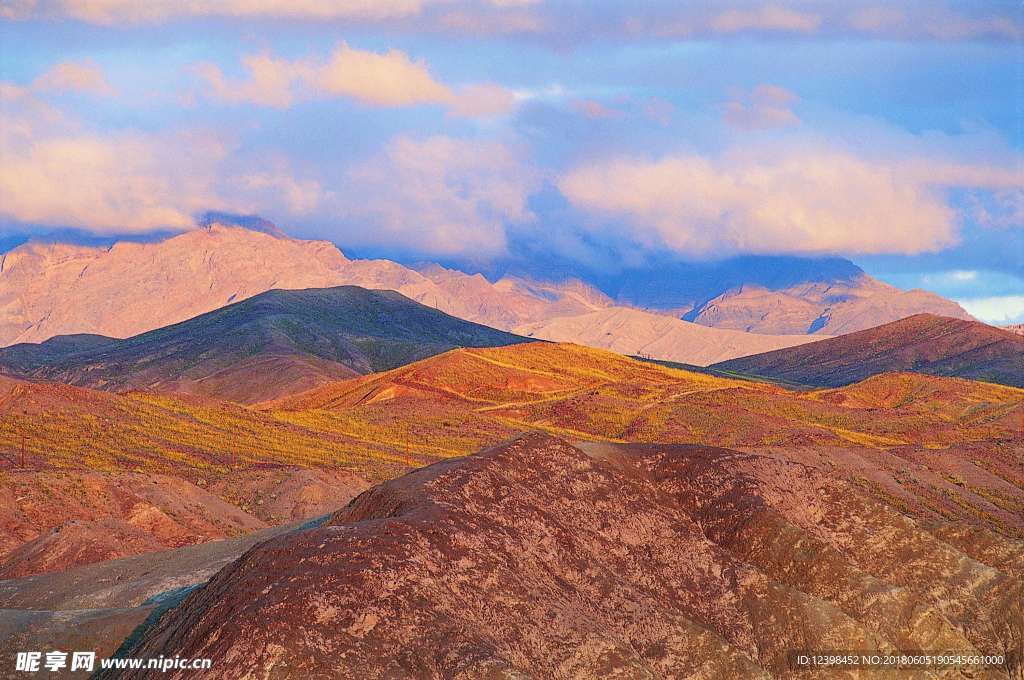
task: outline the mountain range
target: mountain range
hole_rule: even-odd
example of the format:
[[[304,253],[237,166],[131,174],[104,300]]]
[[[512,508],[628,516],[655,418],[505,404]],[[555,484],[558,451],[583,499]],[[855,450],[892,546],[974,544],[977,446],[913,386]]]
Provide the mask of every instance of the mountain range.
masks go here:
[[[42,341],[58,335],[94,334],[121,339],[176,323],[274,288],[297,289],[350,285],[397,291],[414,300],[460,318],[512,332],[525,332],[549,339],[595,342],[600,347],[632,347],[639,343],[663,352],[657,358],[696,364],[726,357],[706,354],[707,334],[683,338],[684,326],[663,323],[657,316],[673,317],[694,325],[778,336],[795,336],[790,344],[805,342],[808,334],[826,336],[863,329],[923,311],[959,318],[970,318],[956,304],[925,291],[901,291],[869,277],[851,263],[839,259],[811,267],[805,261],[775,263],[794,272],[777,273],[760,260],[745,282],[739,264],[708,269],[715,274],[697,286],[694,271],[673,281],[659,279],[647,287],[613,289],[614,298],[592,285],[576,279],[541,280],[508,274],[493,282],[483,276],[430,264],[411,268],[389,260],[348,259],[332,243],[289,238],[267,221],[214,216],[200,228],[154,242],[118,242],[106,247],[30,242],[0,256],[0,345]],[[631,315],[629,325],[609,324],[599,342],[590,336],[567,337],[565,329],[586,327],[586,320],[579,317],[601,311],[613,319],[628,316],[620,310],[644,308],[657,314],[647,317]],[[767,337],[760,346],[750,337],[742,342],[745,353],[775,349],[789,341]],[[729,334],[711,344],[734,345],[737,337]]]
[[[712,366],[715,370],[760,376],[800,384],[818,386],[837,386],[852,383],[879,373],[899,371],[911,371],[935,375],[954,376],[1024,387],[1024,336],[977,322],[925,314],[918,314],[895,322],[802,346],[768,352],[722,362]]]
[[[185,321],[122,340],[93,335],[59,336],[40,343],[23,343],[0,349],[0,372],[27,379],[52,381],[113,391],[141,390],[202,395],[246,403],[269,400],[341,378],[394,368],[457,347],[475,347],[513,344],[527,339],[454,317],[415,302],[394,291],[375,291],[349,285],[336,288],[268,291]]]

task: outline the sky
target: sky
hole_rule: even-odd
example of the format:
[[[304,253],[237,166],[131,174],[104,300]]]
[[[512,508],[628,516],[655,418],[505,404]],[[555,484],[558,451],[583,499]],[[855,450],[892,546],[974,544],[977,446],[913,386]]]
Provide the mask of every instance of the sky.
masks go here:
[[[955,299],[978,318],[995,323],[1024,322],[1024,5],[1014,0],[853,2],[849,0],[677,2],[476,0],[0,0],[0,246],[28,235],[54,232],[137,238],[196,227],[198,216],[209,210],[263,215],[296,236],[331,239],[347,253],[441,261],[481,271],[540,252],[571,270],[656,267],[667,258],[703,262],[743,255],[842,256],[896,286],[925,288]]]

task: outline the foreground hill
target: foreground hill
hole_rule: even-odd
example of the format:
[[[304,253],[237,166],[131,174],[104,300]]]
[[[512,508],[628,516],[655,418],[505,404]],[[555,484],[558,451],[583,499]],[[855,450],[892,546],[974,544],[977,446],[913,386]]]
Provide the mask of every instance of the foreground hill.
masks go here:
[[[625,354],[646,356],[698,366],[705,366],[731,358],[813,342],[818,337],[805,335],[766,335],[708,327],[667,316],[624,307],[611,307],[576,316],[560,317],[518,326],[513,330],[520,335],[559,342],[571,342],[610,350]]]
[[[524,341],[517,336],[449,316],[391,291],[373,291],[351,286],[333,288],[290,291],[270,291],[174,325],[122,340],[89,336],[60,336],[38,344],[21,344],[0,350],[0,371],[23,378],[52,381],[113,391],[140,390],[198,394],[248,403],[270,399],[336,379],[388,369],[460,346],[494,346]]]
[[[232,660],[207,672],[212,677],[761,677],[789,675],[791,650],[925,651],[1006,654],[1011,667],[988,670],[993,678],[1019,672],[1024,632],[1024,582],[996,551],[979,560],[959,547],[956,530],[983,529],[985,514],[958,525],[926,528],[896,507],[822,469],[776,457],[705,447],[571,444],[546,435],[532,434],[466,458],[438,463],[372,489],[335,514],[328,526],[282,535],[255,547],[172,610],[129,652],[132,657],[208,657]],[[1012,551],[1014,542],[992,533],[989,541]]]
[[[810,344],[722,362],[712,367],[719,370],[763,376],[806,385],[835,386],[851,383],[879,373],[894,371],[911,371],[935,375],[954,376],[1024,387],[1024,337],[977,322],[920,314],[886,325]]]
[[[337,382],[258,406],[272,415],[311,427],[345,427],[375,441],[404,440],[423,451],[472,451],[521,430],[539,428],[564,436],[615,441],[679,442],[734,446],[782,445],[931,446],[942,449],[956,443],[1017,438],[1024,413],[1024,390],[972,381],[911,374],[885,374],[835,390],[799,392],[768,384],[742,381],[660,366],[604,351],[572,345],[533,343],[506,347],[456,350],[390,371]]]
[[[1024,390],[980,382],[907,373],[880,375],[847,387],[802,392],[664,367],[605,351],[571,345],[530,343],[494,348],[457,349],[392,370],[336,382],[254,408],[202,398],[136,392],[117,394],[58,384],[27,383],[0,377],[0,576],[14,576],[236,535],[266,526],[322,514],[349,499],[365,479],[376,483],[423,465],[477,451],[531,429],[594,442],[695,443],[778,451],[812,462],[824,456],[833,472],[906,496],[908,466],[917,465],[923,516],[932,519],[986,515],[1017,537],[1024,538],[1024,495],[1013,488],[1024,484],[1019,459]],[[953,452],[969,457],[967,464],[953,465]]]

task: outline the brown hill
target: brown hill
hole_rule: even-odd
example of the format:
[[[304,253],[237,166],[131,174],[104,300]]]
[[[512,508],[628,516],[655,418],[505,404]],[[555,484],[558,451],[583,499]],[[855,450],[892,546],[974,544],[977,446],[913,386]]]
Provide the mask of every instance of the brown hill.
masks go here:
[[[715,444],[727,446],[927,451],[939,457],[974,446],[974,459],[1012,479],[1013,466],[997,456],[1001,446],[1019,446],[1024,390],[986,383],[914,374],[887,374],[839,389],[802,392],[669,368],[581,346],[534,343],[501,348],[456,350],[393,370],[330,384],[255,409],[222,402],[140,393],[112,394],[68,386],[11,382],[6,396],[0,396],[0,565],[26,543],[15,574],[156,547],[190,544],[325,512],[360,489],[352,475],[378,482],[422,465],[473,452],[533,428],[581,440]],[[1005,488],[986,491],[991,480],[975,469],[949,471],[972,482],[982,474],[981,492],[951,502],[948,492],[960,488],[939,477],[927,483],[935,517],[985,511]],[[1024,515],[1011,496],[1001,517],[1008,528]],[[77,534],[92,536],[93,548],[76,554]],[[71,522],[81,522],[72,532],[54,531]],[[47,554],[66,556],[51,563],[39,562]],[[124,522],[115,530],[97,522]]]
[[[802,392],[762,383],[734,380],[633,360],[614,353],[572,345],[537,343],[498,348],[457,350],[384,373],[329,384],[288,398],[259,406],[271,416],[321,428],[345,427],[369,441],[402,443],[418,455],[453,455],[476,450],[521,430],[538,428],[569,437],[618,441],[671,442],[734,446],[821,444],[887,447],[903,445],[948,446],[955,443],[1020,437],[1019,419],[1024,413],[1024,390],[991,384],[910,374],[883,375],[838,390]],[[921,398],[893,401],[882,409],[872,400],[903,392],[921,394]]]
[[[649,677],[769,677],[789,674],[791,650],[958,650],[1008,654],[1017,673],[1024,639],[1024,582],[1006,571],[972,558],[887,504],[813,467],[771,457],[703,447],[589,445],[582,449],[536,433],[470,457],[437,464],[367,491],[333,517],[329,526],[274,538],[251,550],[164,617],[130,653],[134,656],[178,655],[232,660],[211,669],[211,677]]]
[[[141,390],[202,395],[248,403],[271,399],[337,379],[387,369],[461,346],[493,346],[523,342],[523,338],[447,315],[390,290],[370,290],[350,285],[335,288],[268,291],[174,325],[121,340],[91,336],[59,336],[39,344],[24,343],[0,349],[0,372],[34,380],[49,380],[112,391]]]
[[[920,314],[882,326],[815,343],[722,362],[712,367],[718,370],[763,376],[806,385],[835,386],[852,383],[878,373],[897,371],[912,371],[936,375],[954,376],[1024,387],[1024,337],[978,322]]]

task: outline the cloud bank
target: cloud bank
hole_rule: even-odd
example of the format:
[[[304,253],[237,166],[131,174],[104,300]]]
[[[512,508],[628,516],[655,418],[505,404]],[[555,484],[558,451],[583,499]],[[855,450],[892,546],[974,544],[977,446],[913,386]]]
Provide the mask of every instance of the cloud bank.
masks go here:
[[[451,115],[467,117],[487,117],[506,113],[516,106],[516,99],[510,90],[491,83],[478,83],[459,88],[450,87],[435,78],[425,60],[412,59],[406,53],[394,49],[381,53],[353,48],[342,41],[326,60],[305,59],[299,60],[280,59],[266,54],[245,56],[242,61],[248,77],[231,81],[215,64],[198,64],[196,71],[208,86],[208,94],[219,100],[231,103],[249,103],[286,109],[298,100],[346,97],[372,106],[395,107],[434,104],[449,107]]]
[[[897,0],[893,2],[849,2],[845,0],[728,0],[710,3],[699,0],[650,0],[644,3],[614,2],[561,3],[532,0],[145,0],[9,0],[0,7],[0,17],[15,20],[73,20],[116,27],[204,18],[215,18],[258,21],[271,19],[304,22],[370,23],[412,32],[435,31],[469,36],[517,34],[563,42],[589,42],[601,40],[697,39],[736,36],[816,36],[841,39],[853,35],[920,40],[1019,40],[1024,34],[1021,15],[1015,3],[996,0],[976,0],[970,4],[953,0]]]
[[[654,160],[618,158],[577,166],[558,179],[559,190],[577,207],[593,217],[594,224],[650,249],[666,248],[685,255],[710,256],[744,253],[850,254],[917,253],[935,251],[957,244],[957,214],[942,191],[951,185],[988,189],[1020,186],[1024,179],[1011,168],[937,162],[929,159],[867,160],[841,149],[814,148],[759,153],[733,149],[717,157],[677,154]]]

